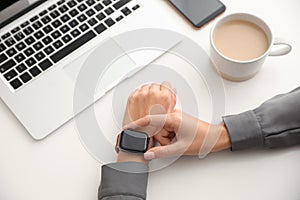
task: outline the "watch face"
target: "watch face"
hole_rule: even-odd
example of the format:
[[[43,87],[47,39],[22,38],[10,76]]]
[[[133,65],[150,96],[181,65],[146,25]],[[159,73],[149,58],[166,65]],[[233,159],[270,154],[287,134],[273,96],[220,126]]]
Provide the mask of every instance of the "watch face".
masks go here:
[[[138,152],[144,153],[145,152],[148,150],[149,139],[147,134],[143,132],[132,130],[125,130],[121,133],[120,144],[120,148],[127,151]]]

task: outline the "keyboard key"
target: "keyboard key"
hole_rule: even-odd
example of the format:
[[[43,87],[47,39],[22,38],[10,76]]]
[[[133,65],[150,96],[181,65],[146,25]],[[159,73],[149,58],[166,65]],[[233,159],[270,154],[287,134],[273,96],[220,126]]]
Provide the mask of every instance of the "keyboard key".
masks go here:
[[[34,33],[35,38],[38,39],[42,38],[44,35],[45,34],[41,31],[37,31],[39,32]]]
[[[89,27],[88,26],[88,25],[84,23],[85,24],[83,24],[79,27],[82,32],[86,31]]]
[[[35,30],[37,30],[43,26],[41,22],[39,21],[36,22],[32,25]]]
[[[57,19],[57,21],[56,19],[53,23],[52,21],[52,26],[55,28],[59,27],[59,26],[63,24]]]
[[[20,77],[21,80],[25,83],[26,83],[32,79],[32,78],[28,72],[24,72],[26,73],[23,73]]]
[[[5,34],[0,37],[4,40],[8,38],[8,37],[12,35],[8,32],[8,33]]]
[[[92,26],[96,25],[97,24],[97,20],[94,18],[90,18],[92,19],[88,20],[89,25]]]
[[[45,24],[49,23],[52,19],[48,16],[46,16],[42,18],[41,21]]]
[[[132,9],[132,10],[136,10],[141,7],[139,5],[135,5]]]
[[[65,5],[64,5],[60,7],[59,10],[62,14],[69,10],[69,8]]]
[[[22,32],[19,32],[13,37],[18,41],[22,40],[25,36]]]
[[[43,30],[46,34],[50,33],[53,29],[50,25],[47,25],[47,26],[43,28]]]
[[[8,38],[5,42],[6,46],[10,47],[11,46],[16,43],[14,39],[12,38]]]
[[[17,54],[17,51],[13,48],[9,49],[7,52],[6,50],[7,55],[11,57]]]
[[[110,27],[115,24],[114,20],[110,18],[109,17],[106,21],[105,19],[105,23]]]
[[[59,0],[57,3],[57,5],[59,5],[63,4],[66,0]]]
[[[26,46],[23,42],[21,42],[17,44],[16,47],[19,51],[23,50]]]
[[[66,14],[64,15],[60,18],[63,22],[66,22],[70,20],[70,17]]]
[[[63,42],[66,43],[67,43],[72,40],[71,36],[67,35],[66,35],[62,37]]]
[[[27,35],[31,35],[29,34],[33,33],[34,30],[30,27],[26,27],[28,28],[24,29],[24,33]]]
[[[19,31],[21,29],[19,27],[15,27],[15,28],[11,30],[12,35],[13,34]]]
[[[101,24],[95,27],[96,32],[99,34],[106,30],[107,29],[105,25],[101,23]]]
[[[90,17],[95,14],[95,11],[92,9],[88,9],[90,10],[86,11],[86,14]]]
[[[126,7],[122,9],[121,11],[125,16],[126,14],[126,16],[130,14],[132,12],[129,10],[130,9]]]
[[[103,4],[106,6],[107,6],[113,2],[110,0],[103,0]]]
[[[21,73],[27,69],[27,68],[23,63],[18,66],[16,68],[19,73]]]
[[[74,7],[77,3],[76,2],[72,0],[73,1],[69,1],[67,4],[70,8]]]
[[[18,55],[14,57],[16,61],[20,63],[21,62],[25,59],[25,56],[21,53],[18,54]]]
[[[5,79],[8,81],[9,81],[17,76],[17,72],[13,69],[11,70],[4,75]]]
[[[37,58],[35,59],[39,61],[42,60],[45,56],[46,55],[42,52],[37,53],[34,57]]]
[[[39,17],[37,16],[35,16],[31,18],[30,21],[32,22],[36,21]]]
[[[44,51],[47,55],[49,55],[54,52],[54,48],[51,46],[49,46],[45,48]]]
[[[49,46],[45,48],[44,51],[47,55],[49,55],[54,52],[54,48],[51,46]]]
[[[46,10],[45,10],[41,12],[40,11],[39,16],[43,17],[41,16],[43,16],[49,12]]]
[[[7,47],[3,46],[5,45],[0,43],[0,52],[4,51],[6,48]]]
[[[96,35],[91,29],[90,31],[86,33],[80,37],[78,38],[67,46],[62,49],[54,54],[55,55],[50,56],[51,60],[56,63],[80,47],[84,44],[91,40],[92,38],[96,37]]]
[[[31,56],[34,52],[34,50],[30,47],[28,48],[24,51],[24,52],[27,57]]]
[[[50,44],[53,40],[48,36],[47,36],[42,40],[45,45],[46,45]]]
[[[68,13],[73,17],[79,14],[79,12],[75,9],[72,10]]]
[[[30,58],[26,60],[25,63],[26,63],[28,67],[30,67],[36,63],[36,60],[34,58]]]
[[[108,15],[112,14],[114,11],[113,9],[109,7],[110,8],[105,9],[105,11],[104,12]]]
[[[53,46],[57,49],[58,49],[63,46],[63,43],[59,40],[55,42],[54,41]]]
[[[96,16],[100,22],[102,20],[105,18],[105,15],[102,13],[101,13]]]
[[[80,31],[77,29],[76,29],[72,31],[71,34],[74,38],[75,38],[80,35]]]
[[[84,14],[81,14],[80,17],[79,15],[77,19],[81,22],[85,21],[87,18]]]
[[[53,65],[50,60],[47,59],[45,60],[39,64],[39,67],[44,71]]]
[[[95,6],[93,7],[98,11],[102,10],[104,7],[99,3]]]
[[[51,11],[57,7],[54,3],[53,5],[48,8],[49,11]]]
[[[0,72],[3,73],[8,70],[15,66],[16,65],[15,61],[13,61],[12,59],[6,62],[0,66]]]
[[[86,3],[90,6],[91,6],[96,3],[95,2],[94,0],[87,0]]]
[[[69,22],[69,25],[73,28],[79,24],[74,18],[73,20]]]
[[[56,10],[52,12],[51,11],[50,15],[53,19],[58,18],[56,17],[60,16],[60,13]]]
[[[20,25],[22,26],[20,27],[24,28],[30,24],[28,23],[30,22],[26,21]]]
[[[60,30],[62,33],[65,33],[69,31],[71,29],[67,26],[69,25],[65,25],[61,27]]]
[[[18,79],[16,79],[12,81],[11,80],[10,84],[15,90],[22,86],[22,82]]]
[[[119,21],[123,19],[124,17],[122,15],[118,17],[117,16],[116,21]]]
[[[41,42],[38,42],[33,45],[33,46],[36,51],[41,50],[39,49],[43,48],[43,46]]]
[[[29,45],[30,45],[35,42],[35,39],[31,36],[26,39],[25,40],[26,44]]]
[[[116,9],[119,9],[131,1],[132,0],[121,0],[119,1],[112,6]]]
[[[54,39],[56,39],[60,37],[61,35],[61,33],[57,30],[58,31],[54,31],[51,35]]]
[[[81,11],[83,11],[87,9],[87,6],[84,4],[82,4],[78,6],[78,9]]]
[[[41,73],[41,71],[38,67],[34,67],[29,70],[29,71],[32,76],[35,77]]]
[[[0,64],[9,58],[4,54],[1,54],[0,57]]]

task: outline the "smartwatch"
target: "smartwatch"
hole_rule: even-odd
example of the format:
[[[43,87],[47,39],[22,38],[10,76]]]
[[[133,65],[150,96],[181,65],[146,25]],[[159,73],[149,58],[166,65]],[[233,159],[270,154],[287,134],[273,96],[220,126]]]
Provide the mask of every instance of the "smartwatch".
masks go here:
[[[119,150],[132,153],[145,153],[149,148],[150,139],[146,133],[144,132],[134,130],[130,129],[126,129],[121,132],[117,140],[116,151],[119,152]]]

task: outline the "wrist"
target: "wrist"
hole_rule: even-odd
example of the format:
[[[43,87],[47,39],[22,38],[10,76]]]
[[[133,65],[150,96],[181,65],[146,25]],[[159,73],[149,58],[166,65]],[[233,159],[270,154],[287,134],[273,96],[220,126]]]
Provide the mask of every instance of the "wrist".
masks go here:
[[[220,127],[218,128],[221,132],[217,142],[212,151],[215,152],[217,152],[228,149],[231,147],[231,143],[228,131],[225,125],[223,124],[219,124],[221,125],[215,125]]]
[[[117,162],[136,162],[147,163],[147,162],[144,158],[144,157],[143,153],[134,153],[121,151],[118,153]]]

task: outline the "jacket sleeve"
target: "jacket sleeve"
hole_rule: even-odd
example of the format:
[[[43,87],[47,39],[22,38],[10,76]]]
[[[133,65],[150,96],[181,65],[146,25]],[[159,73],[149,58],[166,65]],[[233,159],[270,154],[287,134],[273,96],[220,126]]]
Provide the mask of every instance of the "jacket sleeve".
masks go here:
[[[102,166],[102,171],[101,182],[98,193],[98,199],[101,200],[146,200],[146,195],[148,176],[148,167],[145,163],[129,162],[124,162],[122,163],[113,163],[106,165]]]
[[[252,110],[236,115],[227,116],[223,117],[224,122],[228,130],[230,137],[233,151],[256,147],[272,148],[292,146],[293,145],[300,144],[300,87],[288,93],[276,96],[262,104],[262,105],[254,110]]]

